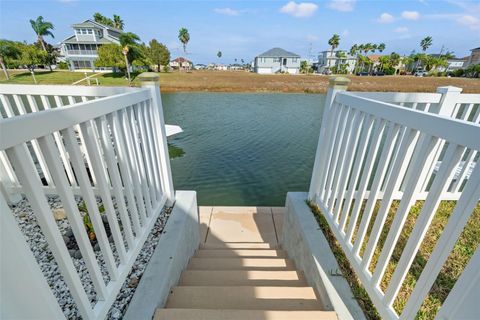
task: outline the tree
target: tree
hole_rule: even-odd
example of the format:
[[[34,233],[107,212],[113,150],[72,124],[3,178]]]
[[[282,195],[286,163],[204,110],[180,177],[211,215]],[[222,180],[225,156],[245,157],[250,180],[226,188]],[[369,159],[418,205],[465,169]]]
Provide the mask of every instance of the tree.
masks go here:
[[[21,55],[19,61],[20,64],[27,66],[31,73],[35,84],[37,83],[34,72],[37,65],[46,63],[48,58],[48,53],[40,49],[34,45],[23,45],[23,48],[21,48]]]
[[[339,45],[340,40],[340,36],[338,34],[334,34],[328,41],[328,43],[331,47],[331,56],[333,56],[333,52]]]
[[[308,74],[309,73],[312,71],[311,67],[306,60],[302,60],[300,63],[300,73]]]
[[[102,24],[107,26],[114,27],[114,22],[112,19],[108,18],[97,12],[93,14],[93,17],[95,22]],[[122,22],[123,24],[123,21]]]
[[[189,30],[183,27],[179,30],[178,38],[182,44],[183,46],[184,53],[186,53],[186,47],[190,39]]]
[[[124,26],[124,22],[121,18],[120,16],[114,14],[113,17],[113,27],[117,28],[118,29],[123,30]]]
[[[50,36],[54,39],[54,34],[50,31],[54,29],[53,23],[46,21],[44,21],[42,16],[38,16],[36,20],[32,20],[31,18],[30,22],[31,26],[35,33],[36,33],[38,41],[41,45],[44,51],[47,52],[47,49],[45,43],[44,36]],[[52,64],[48,63],[50,70],[51,72],[52,70],[51,65]]]
[[[42,16],[40,16],[35,20],[30,20],[30,23],[32,28],[36,34],[38,40],[42,46],[43,50],[47,51],[45,46],[44,37],[45,36],[50,36],[54,39],[54,34],[50,31],[54,29],[54,25],[50,22],[44,21]]]
[[[383,52],[385,50],[385,46],[386,47],[384,43],[381,43],[377,45],[377,48],[379,52]]]
[[[433,41],[432,37],[430,36],[428,36],[423,39],[422,39],[420,43],[420,47],[422,48],[422,51],[426,52],[427,49],[432,45]]]
[[[129,82],[131,82],[130,68],[130,64],[136,59],[142,56],[141,52],[139,48],[139,43],[140,39],[138,35],[130,32],[125,32],[120,35],[119,39],[122,50],[125,60],[125,64],[127,72]]]
[[[106,44],[99,47],[97,51],[98,57],[94,63],[96,66],[105,67],[113,67],[115,72],[117,68],[121,68],[125,66],[124,58],[122,52],[122,47],[116,44]]]
[[[7,69],[6,64],[8,60],[13,59],[17,59],[21,54],[20,50],[16,47],[14,42],[6,40],[0,40],[0,64],[2,68],[6,78],[8,81],[10,78]]]
[[[220,59],[222,56],[222,52],[220,51],[217,52],[217,57]]]
[[[154,64],[157,66],[157,72],[160,72],[160,67],[162,66],[166,67],[168,64],[170,60],[170,53],[168,49],[164,44],[160,43],[155,39],[153,39],[149,42],[149,46],[146,51],[147,58]]]

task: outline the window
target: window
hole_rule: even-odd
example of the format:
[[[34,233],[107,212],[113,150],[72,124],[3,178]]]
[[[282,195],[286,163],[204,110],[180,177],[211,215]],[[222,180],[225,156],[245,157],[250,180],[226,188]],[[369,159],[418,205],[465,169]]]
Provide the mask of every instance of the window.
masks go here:
[[[292,62],[296,63],[298,60],[298,58],[292,58]]]
[[[274,64],[276,61],[276,63],[280,62],[280,58],[274,58],[273,60]]]
[[[92,66],[91,61],[82,61],[84,60],[76,61],[74,59],[73,64],[74,62],[74,68],[77,69],[84,69],[91,68]]]
[[[93,30],[91,29],[87,29],[88,34],[93,34]]]
[[[85,29],[80,29],[82,30],[82,34],[87,34],[87,30]]]

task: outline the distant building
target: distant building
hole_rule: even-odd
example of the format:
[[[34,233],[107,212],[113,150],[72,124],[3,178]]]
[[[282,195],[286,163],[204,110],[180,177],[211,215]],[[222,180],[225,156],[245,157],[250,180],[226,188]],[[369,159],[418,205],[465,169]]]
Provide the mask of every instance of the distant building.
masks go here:
[[[71,25],[74,30],[74,35],[67,38],[60,43],[60,55],[69,65],[70,70],[74,71],[81,70],[104,70],[108,68],[98,68],[94,65],[94,61],[98,58],[97,49],[105,44],[119,44],[119,36],[124,31],[98,23],[92,20],[87,19],[84,22]]]
[[[171,61],[170,61],[169,65],[171,69],[178,70],[188,71],[191,70],[193,67],[193,63],[187,59],[183,57],[179,57],[175,59]]]
[[[207,68],[208,67],[204,64],[197,64],[193,67],[197,70],[203,70]]]
[[[285,73],[294,74],[298,74],[300,70],[300,56],[294,53],[285,50],[281,48],[273,48],[255,57],[254,62],[254,72],[261,74],[271,74],[284,72]]]
[[[341,50],[335,51],[324,51],[320,52],[318,57],[317,72],[320,73],[330,73],[332,68],[334,67],[338,70],[344,67],[347,73],[353,73],[356,63],[356,57],[349,54]]]
[[[457,58],[447,59],[448,66],[446,68],[444,67],[439,67],[438,70],[443,72],[444,71],[448,72],[450,71],[454,71],[459,69],[463,69],[466,65],[467,63],[467,59],[463,58],[459,59]]]
[[[476,47],[478,48],[471,49],[471,53],[469,58],[465,66],[473,65],[478,64],[480,64],[480,47]]]

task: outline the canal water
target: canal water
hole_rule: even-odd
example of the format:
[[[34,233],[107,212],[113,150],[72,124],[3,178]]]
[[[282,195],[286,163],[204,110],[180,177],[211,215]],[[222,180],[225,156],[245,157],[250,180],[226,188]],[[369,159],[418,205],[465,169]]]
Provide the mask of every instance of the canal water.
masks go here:
[[[251,205],[272,206],[283,206],[287,191],[304,191],[308,190],[321,121],[325,96],[316,94],[232,93],[172,93],[162,94],[166,123],[180,125],[185,132],[169,138],[169,142],[184,150],[184,155],[171,161],[175,190],[196,190],[199,205],[230,205],[247,206]]]

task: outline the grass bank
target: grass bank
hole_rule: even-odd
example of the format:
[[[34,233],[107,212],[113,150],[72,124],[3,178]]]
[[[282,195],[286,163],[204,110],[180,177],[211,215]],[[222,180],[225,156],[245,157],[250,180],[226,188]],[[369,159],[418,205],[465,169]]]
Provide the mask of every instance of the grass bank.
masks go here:
[[[416,319],[423,320],[434,319],[438,311],[460,275],[480,244],[480,203],[475,209],[456,244],[417,314]],[[430,227],[424,239],[397,297],[394,302],[393,306],[397,313],[401,313],[413,290],[417,281],[431,254],[456,204],[456,201],[442,201],[437,211]],[[349,283],[356,298],[368,319],[373,320],[381,319],[348,261],[340,245],[333,234],[323,214],[317,206],[310,203],[310,207],[320,227],[324,233],[336,257],[344,276]],[[386,290],[387,285],[394,272],[400,257],[422,208],[425,201],[417,201],[410,211],[400,237],[381,283],[381,289]],[[369,269],[371,272],[376,264],[400,201],[394,201],[392,205]],[[381,202],[378,201],[374,210],[373,216],[360,254],[363,255],[364,250]],[[356,234],[354,234],[353,242],[355,240]],[[360,223],[361,215],[358,220]]]
[[[328,86],[328,76],[316,75],[287,75],[283,74],[273,75],[263,75],[241,71],[208,71],[176,72],[160,73],[160,81],[162,92],[282,92],[305,93],[326,93]],[[391,76],[376,77],[370,76],[366,77],[348,76],[351,80],[349,91],[370,91],[425,92],[435,92],[437,87],[450,85],[463,88],[463,93],[480,93],[480,79],[433,77]],[[36,72],[36,77],[39,84],[70,84],[85,77],[84,74],[79,72],[60,71],[46,72]],[[127,86],[128,82],[122,74],[107,73],[92,77],[92,84],[96,83],[94,79],[98,78],[100,85],[111,86]],[[29,72],[13,70],[11,80],[6,81],[2,72],[0,75],[0,83],[10,83],[33,84],[32,78]],[[134,73],[132,85],[136,86],[140,85]],[[86,85],[86,82],[82,82],[78,85]]]

